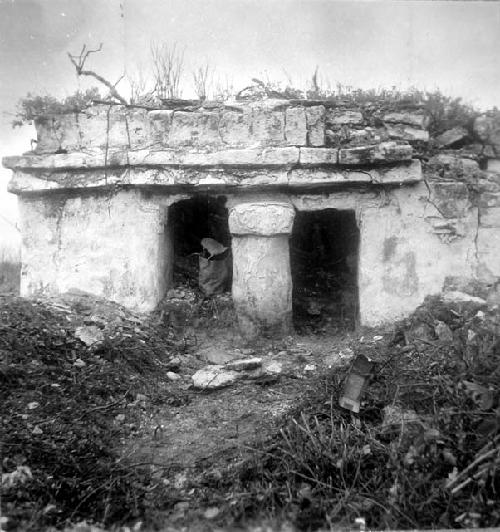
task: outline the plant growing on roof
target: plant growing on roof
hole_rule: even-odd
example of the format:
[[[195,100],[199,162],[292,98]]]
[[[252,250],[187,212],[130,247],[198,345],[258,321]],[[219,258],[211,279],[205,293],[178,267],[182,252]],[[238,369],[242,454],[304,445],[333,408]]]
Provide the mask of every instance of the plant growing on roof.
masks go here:
[[[28,93],[25,98],[20,99],[18,102],[12,126],[17,127],[31,121],[51,115],[78,112],[90,106],[94,101],[103,99],[100,94],[98,88],[94,87],[83,91],[78,91],[61,101],[50,95],[41,96]]]
[[[184,50],[179,50],[176,44],[169,46],[165,43],[158,44],[153,42],[151,45],[151,54],[153,71],[154,89],[155,95],[160,99],[175,99],[181,97],[180,82],[182,77],[184,65]]]
[[[208,91],[210,85],[213,77],[213,72],[208,62],[203,65],[204,66],[200,66],[192,72],[193,79],[193,83],[195,88],[196,95],[198,96],[199,100],[203,101],[207,99]]]

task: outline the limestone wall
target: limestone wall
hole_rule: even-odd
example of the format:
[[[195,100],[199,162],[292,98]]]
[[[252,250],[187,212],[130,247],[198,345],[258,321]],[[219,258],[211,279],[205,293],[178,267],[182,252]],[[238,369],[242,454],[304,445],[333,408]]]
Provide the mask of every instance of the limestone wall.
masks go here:
[[[165,292],[170,272],[165,268],[168,255],[168,241],[165,236],[164,217],[166,211],[139,191],[118,191],[111,195],[99,193],[68,197],[57,195],[38,197],[21,197],[19,204],[22,223],[22,256],[21,293],[25,295],[59,293],[76,288],[115,300],[125,305],[142,310],[152,310]]]
[[[440,153],[429,159],[425,167],[424,176],[429,192],[430,209],[426,213],[425,219],[433,228],[434,233],[445,243],[452,243],[467,240],[470,236],[469,228],[475,226],[476,230],[473,236],[473,256],[467,256],[467,262],[472,265],[473,276],[493,285],[500,279],[500,172],[480,169],[477,161],[462,157],[460,153]]]
[[[205,102],[197,106],[182,107],[175,109],[151,109],[98,105],[81,112],[40,118],[36,123],[38,138],[36,153],[41,154],[68,152],[85,152],[106,151],[113,153],[128,150],[148,149],[157,151],[167,149],[182,151],[187,147],[206,153],[228,149],[296,146],[348,148],[378,144],[385,141],[424,142],[429,141],[428,118],[420,107],[402,102],[358,106],[326,101],[267,99],[259,101],[215,103]]]
[[[289,322],[291,306],[291,280],[288,259],[288,238],[295,210],[353,209],[360,230],[359,273],[360,322],[371,326],[405,316],[429,294],[439,292],[449,275],[480,278],[496,285],[500,277],[500,178],[497,167],[496,125],[488,115],[478,133],[483,143],[471,150],[447,150],[443,143],[433,152],[426,149],[428,118],[419,107],[368,105],[350,108],[329,102],[266,100],[157,110],[98,105],[82,113],[50,117],[37,121],[38,143],[35,152],[3,159],[4,165],[15,171],[9,189],[20,196],[23,239],[22,293],[58,292],[77,287],[143,310],[151,310],[161,299],[170,283],[172,266],[172,236],[166,220],[171,203],[198,193],[225,194],[229,211],[236,271],[232,289],[240,320],[272,328]],[[277,218],[272,216],[274,204],[285,210]]]

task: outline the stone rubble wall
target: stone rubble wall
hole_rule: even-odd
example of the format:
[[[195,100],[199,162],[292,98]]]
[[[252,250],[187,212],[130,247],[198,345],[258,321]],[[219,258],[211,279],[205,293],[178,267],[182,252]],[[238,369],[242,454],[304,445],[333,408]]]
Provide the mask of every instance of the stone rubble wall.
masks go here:
[[[167,149],[183,151],[187,148],[206,153],[227,149],[298,146],[348,148],[378,144],[389,141],[404,142],[425,142],[429,140],[427,128],[429,120],[422,109],[416,108],[394,110],[394,106],[385,109],[379,105],[344,106],[330,102],[317,102],[305,100],[291,100],[270,99],[256,102],[228,102],[224,104],[204,103],[203,106],[172,110],[152,110],[119,106],[95,105],[82,112],[47,117],[36,121],[37,135],[37,154],[76,152],[115,151],[149,149],[154,151]]]
[[[16,193],[121,185],[202,186],[231,186],[252,187],[273,186],[336,185],[348,182],[384,184],[419,181],[421,177],[420,162],[413,160],[413,145],[428,140],[427,118],[420,109],[395,112],[378,106],[349,109],[326,102],[266,100],[255,102],[238,102],[177,110],[151,110],[112,105],[97,105],[79,113],[51,116],[37,120],[37,149],[24,155],[4,158],[3,165],[16,171],[9,190]]]
[[[431,157],[424,166],[424,176],[428,191],[428,199],[429,207],[426,212],[425,219],[442,242],[449,243],[468,238],[468,228],[472,222],[476,228],[474,236],[474,256],[469,259],[476,265],[473,276],[492,284],[498,283],[500,279],[500,172],[480,169],[478,162],[469,158],[464,158],[461,154],[448,151]]]

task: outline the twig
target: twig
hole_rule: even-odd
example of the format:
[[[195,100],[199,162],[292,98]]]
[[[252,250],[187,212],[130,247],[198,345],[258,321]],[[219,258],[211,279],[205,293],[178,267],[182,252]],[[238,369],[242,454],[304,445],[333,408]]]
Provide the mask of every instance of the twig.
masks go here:
[[[86,76],[93,77],[108,88],[112,96],[126,106],[128,102],[118,93],[115,87],[123,77],[123,75],[114,85],[103,77],[95,72],[90,70],[84,70],[84,66],[87,59],[91,53],[96,53],[102,51],[102,42],[98,49],[92,50],[87,50],[86,45],[84,45],[79,56],[74,56],[68,52],[66,52],[71,62],[75,68],[78,76]]]
[[[499,451],[495,448],[483,454],[478,457],[468,466],[460,473],[456,477],[452,479],[446,484],[446,488],[448,489],[455,485],[475,467],[480,463],[492,456]],[[470,480],[472,479],[467,479]]]
[[[125,398],[125,396],[123,397],[110,403],[108,403],[104,405],[97,406],[87,410],[78,418],[74,421],[78,421],[80,420],[87,415],[92,412],[100,410],[104,410],[116,405],[122,402]]]

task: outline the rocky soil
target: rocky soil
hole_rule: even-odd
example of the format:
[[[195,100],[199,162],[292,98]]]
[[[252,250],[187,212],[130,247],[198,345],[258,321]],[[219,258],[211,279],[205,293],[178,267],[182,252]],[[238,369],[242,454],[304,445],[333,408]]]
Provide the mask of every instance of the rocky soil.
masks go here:
[[[277,342],[264,339],[247,346],[229,324],[232,318],[226,295],[209,302],[184,293],[149,316],[134,314],[117,305],[77,293],[40,300],[0,296],[0,367],[3,441],[2,484],[2,527],[6,530],[41,530],[55,527],[82,532],[102,529],[141,530],[302,529],[353,525],[357,517],[373,528],[415,528],[495,526],[500,523],[497,507],[500,473],[499,411],[500,327],[498,303],[479,287],[454,284],[442,298],[431,298],[407,320],[388,330],[364,330],[289,337]],[[358,416],[337,407],[352,357],[363,353],[376,364]]]

